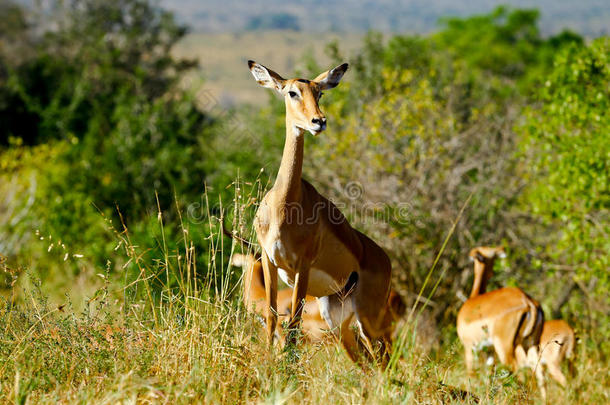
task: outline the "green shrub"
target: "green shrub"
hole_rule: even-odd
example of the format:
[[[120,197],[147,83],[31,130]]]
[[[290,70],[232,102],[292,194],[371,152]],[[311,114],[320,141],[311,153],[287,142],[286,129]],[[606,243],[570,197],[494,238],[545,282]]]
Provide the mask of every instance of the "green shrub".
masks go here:
[[[527,207],[554,229],[553,243],[542,247],[544,255],[557,266],[549,267],[551,276],[558,268],[569,269],[563,289],[570,288],[570,280],[575,281],[586,294],[585,299],[590,308],[577,307],[577,312],[592,311],[598,327],[608,331],[609,320],[608,315],[609,301],[607,292],[610,287],[608,268],[610,264],[610,138],[610,84],[610,42],[608,38],[601,38],[586,46],[571,46],[557,55],[554,68],[536,94],[538,103],[527,110],[527,119],[519,129],[521,136],[521,149],[528,162],[529,185],[524,198]]]

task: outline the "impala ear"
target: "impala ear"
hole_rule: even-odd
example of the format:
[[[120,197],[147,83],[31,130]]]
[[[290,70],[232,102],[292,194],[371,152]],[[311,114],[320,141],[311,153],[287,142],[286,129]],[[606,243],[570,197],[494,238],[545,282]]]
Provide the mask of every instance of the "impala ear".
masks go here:
[[[401,296],[393,290],[391,290],[390,292],[389,303],[390,301],[390,306],[396,315],[401,316],[405,314],[406,312],[406,305]]]
[[[274,89],[281,93],[285,85],[286,80],[282,78],[279,74],[249,59],[248,65],[252,74],[256,80],[261,86]]]
[[[346,62],[336,67],[317,76],[313,81],[319,84],[321,90],[331,89],[337,86],[341,80],[344,74],[347,70],[349,65]]]

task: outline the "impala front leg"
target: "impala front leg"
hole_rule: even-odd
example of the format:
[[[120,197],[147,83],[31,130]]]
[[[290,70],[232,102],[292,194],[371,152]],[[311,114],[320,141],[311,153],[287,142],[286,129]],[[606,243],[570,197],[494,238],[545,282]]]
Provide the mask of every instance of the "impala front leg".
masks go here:
[[[267,308],[266,309],[266,319],[267,335],[269,344],[272,345],[277,323],[277,293],[278,275],[277,268],[269,259],[264,249],[262,249],[261,259],[263,267],[264,282],[265,286]]]
[[[309,265],[305,266],[300,266],[300,269],[296,275],[292,298],[291,318],[288,327],[288,334],[286,338],[286,345],[292,344],[296,343],[297,328],[300,326],[301,318],[304,306],[307,291],[309,276]]]

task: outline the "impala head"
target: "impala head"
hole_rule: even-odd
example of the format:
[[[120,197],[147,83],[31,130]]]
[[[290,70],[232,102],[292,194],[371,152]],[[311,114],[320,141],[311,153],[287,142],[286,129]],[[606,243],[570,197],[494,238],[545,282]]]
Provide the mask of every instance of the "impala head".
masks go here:
[[[487,284],[492,275],[493,267],[496,258],[506,258],[504,247],[483,247],[485,246],[472,249],[469,254],[470,261],[474,261],[474,269],[475,277],[470,297],[485,293]]]
[[[489,263],[493,261],[497,258],[505,258],[506,256],[505,250],[503,246],[497,247],[487,247],[484,246],[480,247],[474,248],[470,251],[469,256],[471,261],[479,262],[483,264]]]
[[[285,97],[287,123],[299,129],[308,131],[315,136],[325,130],[327,122],[325,116],[320,109],[318,103],[323,91],[337,86],[348,68],[347,62],[328,71],[322,73],[312,80],[298,78],[292,79],[285,79],[275,72],[251,60],[248,63],[251,73],[261,86],[274,89]]]

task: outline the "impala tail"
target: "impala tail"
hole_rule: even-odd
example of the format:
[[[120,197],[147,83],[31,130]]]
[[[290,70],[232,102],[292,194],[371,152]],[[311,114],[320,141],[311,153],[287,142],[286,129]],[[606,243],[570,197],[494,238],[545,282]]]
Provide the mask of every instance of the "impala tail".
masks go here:
[[[544,324],[544,313],[539,303],[528,296],[529,299],[526,301],[528,308],[526,312],[522,316],[515,338],[514,347],[522,345],[526,351],[531,347],[537,346],[540,340]]]
[[[220,219],[222,231],[224,235],[234,240],[236,240],[242,243],[247,246],[247,247],[252,248],[256,247],[256,244],[238,235],[232,231],[227,228],[224,220],[224,216],[223,215]]]

